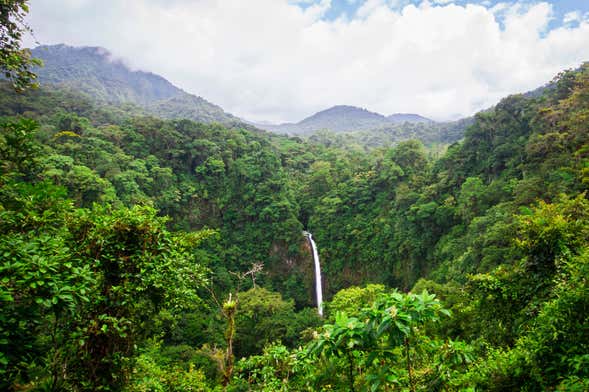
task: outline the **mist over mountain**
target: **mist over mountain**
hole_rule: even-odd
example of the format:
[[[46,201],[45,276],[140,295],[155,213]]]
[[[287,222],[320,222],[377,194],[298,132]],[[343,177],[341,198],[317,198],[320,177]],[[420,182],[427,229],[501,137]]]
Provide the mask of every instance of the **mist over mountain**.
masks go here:
[[[111,105],[132,104],[142,108],[146,113],[169,119],[184,118],[206,123],[217,122],[225,123],[238,121],[236,117],[225,112],[222,108],[207,101],[201,97],[190,94],[177,87],[161,76],[148,72],[133,70],[120,60],[113,58],[108,50],[100,47],[76,47],[61,44],[48,46],[40,46],[32,50],[33,56],[42,60],[45,66],[35,69],[41,84],[49,84],[83,93],[100,102]]]

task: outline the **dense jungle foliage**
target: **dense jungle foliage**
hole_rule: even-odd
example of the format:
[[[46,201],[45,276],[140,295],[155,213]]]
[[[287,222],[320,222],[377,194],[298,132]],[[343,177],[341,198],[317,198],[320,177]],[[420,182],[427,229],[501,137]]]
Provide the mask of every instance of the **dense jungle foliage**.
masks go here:
[[[444,148],[428,148],[417,139],[367,151],[357,142],[329,141],[329,133],[303,140],[249,129],[133,115],[123,107],[101,106],[71,91],[44,89],[18,94],[7,84],[2,85],[0,111],[0,385],[2,390],[137,391],[360,391],[541,390],[584,391],[589,389],[589,153],[589,63],[577,70],[564,72],[542,94],[509,96],[494,108],[477,115],[461,141]],[[320,250],[327,297],[326,318],[319,318],[313,306],[313,265],[302,229],[312,232]]]

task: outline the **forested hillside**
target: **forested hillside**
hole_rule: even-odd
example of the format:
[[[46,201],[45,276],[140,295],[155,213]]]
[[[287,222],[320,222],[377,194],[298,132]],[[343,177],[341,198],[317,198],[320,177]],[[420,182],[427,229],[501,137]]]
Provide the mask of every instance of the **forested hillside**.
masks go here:
[[[294,124],[290,123],[282,124],[275,126],[265,126],[270,130],[283,133],[300,134],[309,134],[319,130],[329,130],[335,132],[341,132],[370,129],[389,124],[390,122],[386,117],[378,113],[372,112],[365,109],[346,105],[338,105],[318,112]]]
[[[287,123],[278,125],[264,124],[254,124],[259,128],[283,134],[306,136],[322,143],[336,144],[340,147],[354,145],[361,148],[370,149],[381,147],[389,147],[402,141],[416,139],[421,141],[428,146],[453,143],[461,139],[467,126],[473,122],[471,118],[445,122],[435,122],[416,114],[394,114],[387,117],[355,106],[339,105],[316,113],[297,123]]]
[[[589,284],[589,204],[586,193],[589,183],[589,64],[557,76],[555,87],[537,96],[512,96],[474,118],[463,140],[435,154],[416,140],[369,151],[329,142],[306,141],[253,130],[147,117],[94,103],[74,93],[46,88],[17,95],[5,84],[1,94],[0,293],[3,303],[0,321],[0,369],[3,389],[16,390],[328,390],[586,390],[589,386]],[[303,229],[312,231],[320,250],[328,312],[322,321],[313,308],[313,268]]]
[[[38,46],[31,51],[32,56],[43,61],[43,66],[33,68],[40,83],[44,85],[51,85],[59,89],[69,89],[77,93],[82,93],[95,100],[112,105],[125,105],[139,114],[152,114],[163,118],[180,119],[184,118],[206,123],[216,122],[225,123],[238,122],[237,118],[225,112],[218,106],[211,103],[200,97],[188,93],[173,85],[161,76],[151,73],[132,69],[103,48],[97,47],[76,47],[61,44]]]
[[[318,130],[308,135],[308,140],[314,143],[319,143],[324,145],[347,149],[361,149],[367,152],[376,149],[395,146],[401,142],[412,140],[420,141],[426,148],[435,152],[439,151],[463,138],[466,129],[475,120],[471,117],[455,121],[442,123],[426,122],[407,122],[392,124],[372,129],[337,133],[327,130]]]

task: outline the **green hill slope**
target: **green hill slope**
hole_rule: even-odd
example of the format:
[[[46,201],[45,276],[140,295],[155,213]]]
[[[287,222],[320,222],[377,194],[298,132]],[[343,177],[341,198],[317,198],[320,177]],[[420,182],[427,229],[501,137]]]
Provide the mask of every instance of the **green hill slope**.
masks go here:
[[[218,106],[211,103],[200,97],[187,93],[160,76],[152,73],[132,70],[120,60],[114,59],[106,49],[95,47],[74,47],[62,45],[40,46],[32,50],[33,56],[43,60],[45,66],[35,69],[41,84],[49,84],[83,93],[96,100],[110,105],[131,104],[138,106],[147,113],[166,118],[185,118],[200,122],[218,122],[223,123],[237,121],[235,117],[225,112]]]

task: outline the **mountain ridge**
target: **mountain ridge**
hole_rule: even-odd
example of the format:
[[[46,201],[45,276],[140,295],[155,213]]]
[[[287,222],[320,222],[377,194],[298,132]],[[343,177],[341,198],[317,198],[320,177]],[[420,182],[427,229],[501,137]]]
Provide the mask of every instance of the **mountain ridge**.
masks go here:
[[[44,66],[36,68],[35,71],[41,84],[48,84],[81,92],[100,102],[111,105],[128,104],[136,105],[149,114],[171,119],[187,118],[195,121],[208,123],[217,122],[223,123],[236,122],[238,118],[226,112],[219,106],[211,103],[202,97],[189,93],[174,85],[163,77],[152,72],[133,70],[120,59],[113,58],[111,53],[106,48],[91,46],[76,47],[63,44],[39,46],[31,50],[33,56],[44,61]]]
[[[434,123],[434,121],[418,114],[408,113],[396,113],[388,116],[359,107],[350,105],[336,105],[315,113],[296,123],[269,124],[265,123],[254,123],[260,128],[280,133],[299,134],[309,134],[319,130],[329,130],[338,133],[357,131],[367,131],[369,130],[407,122],[412,123],[424,123],[429,122]]]
[[[434,121],[418,114],[410,113],[395,113],[388,116],[387,117],[388,120],[395,123],[409,122],[414,123],[430,122],[434,122]]]
[[[340,134],[361,133],[365,134],[358,140],[366,140],[367,135],[371,135],[369,145],[394,143],[412,138],[418,138],[425,143],[454,142],[461,138],[464,130],[461,126],[457,128],[446,123],[437,123],[418,114],[408,113],[397,113],[387,116],[359,107],[348,105],[336,105],[313,114],[296,123],[274,124],[248,122],[225,112],[222,108],[207,101],[203,98],[189,93],[176,86],[163,77],[152,72],[132,69],[121,59],[115,58],[107,49],[93,46],[76,47],[63,44],[36,47],[32,51],[33,56],[44,60],[45,66],[35,70],[41,83],[55,86],[59,88],[81,93],[102,104],[113,106],[123,106],[137,115],[151,115],[167,119],[189,119],[197,122],[210,123],[220,123],[232,126],[238,126],[294,135],[308,136],[320,130],[328,130]]]

